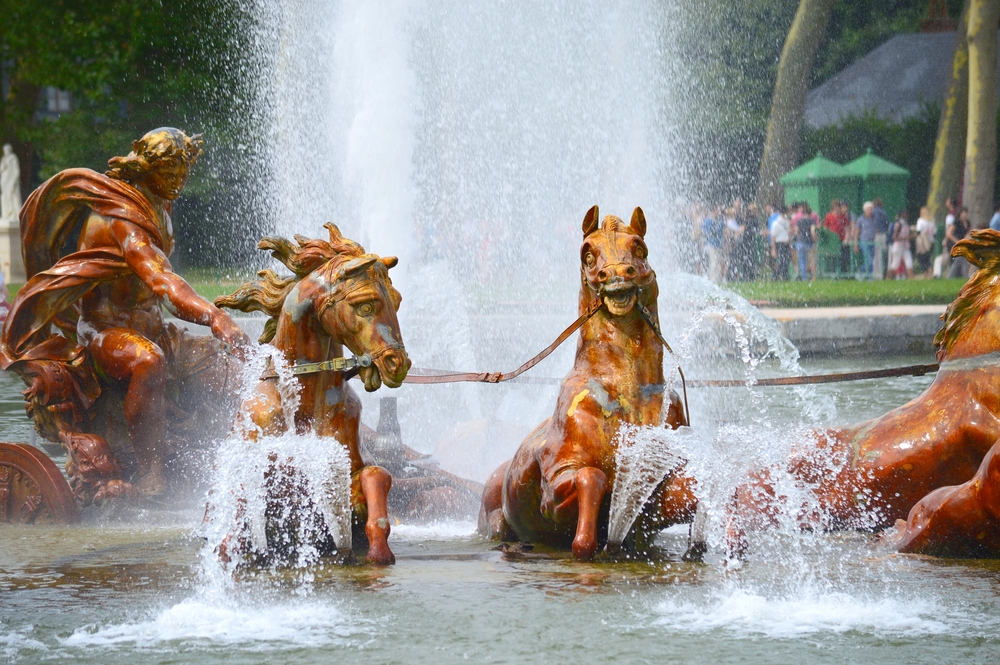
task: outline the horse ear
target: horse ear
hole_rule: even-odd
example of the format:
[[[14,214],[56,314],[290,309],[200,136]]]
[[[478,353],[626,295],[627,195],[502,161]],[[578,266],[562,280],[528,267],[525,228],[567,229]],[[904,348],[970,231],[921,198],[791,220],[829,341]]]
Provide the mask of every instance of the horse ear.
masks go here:
[[[347,262],[338,271],[338,278],[345,278],[369,268],[378,258],[371,256],[366,257],[360,257]]]
[[[328,230],[330,237],[330,242],[333,243],[339,241],[343,238],[342,234],[338,227],[332,222],[328,222],[323,225]]]
[[[599,210],[597,205],[594,205],[586,214],[583,221],[582,228],[584,237],[587,236],[598,228],[599,220]]]
[[[387,256],[380,259],[387,269],[390,269],[394,267],[398,264],[398,258],[394,256]]]
[[[641,237],[644,237],[646,232],[646,220],[643,212],[640,207],[636,207],[632,216],[629,227],[633,233]]]

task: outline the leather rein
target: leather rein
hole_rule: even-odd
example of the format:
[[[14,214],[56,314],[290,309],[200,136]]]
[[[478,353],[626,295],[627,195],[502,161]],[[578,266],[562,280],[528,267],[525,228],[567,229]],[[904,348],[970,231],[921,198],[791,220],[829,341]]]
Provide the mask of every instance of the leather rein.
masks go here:
[[[547,347],[516,369],[508,373],[498,372],[449,372],[418,374],[409,373],[404,379],[404,383],[419,384],[437,384],[462,382],[499,383],[513,380],[532,368],[547,357],[572,335],[576,332],[604,306],[603,298],[599,297],[588,306],[586,310]],[[355,355],[318,362],[295,364],[290,369],[293,375],[302,375],[326,371],[337,371],[346,372],[345,378],[349,379],[355,375],[360,368],[372,366],[373,360],[369,353],[361,356]],[[636,306],[645,322],[667,351],[674,356],[673,351],[662,335],[650,311],[642,303],[636,302]],[[686,422],[690,422],[685,376],[678,363],[677,368],[682,386]],[[269,359],[261,379],[270,379],[278,377]]]

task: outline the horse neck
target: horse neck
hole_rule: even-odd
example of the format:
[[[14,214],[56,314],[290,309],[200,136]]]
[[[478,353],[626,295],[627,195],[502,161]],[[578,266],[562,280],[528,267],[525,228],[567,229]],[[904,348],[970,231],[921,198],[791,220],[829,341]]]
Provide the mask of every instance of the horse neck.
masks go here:
[[[1000,276],[977,273],[963,289],[974,289],[971,293],[966,294],[960,293],[958,298],[953,302],[945,316],[944,328],[938,334],[949,341],[946,352],[942,348],[938,353],[938,360],[942,362],[991,354],[1000,352],[1000,328],[997,324],[1000,319],[1000,295],[994,295],[994,284],[1000,282]]]
[[[663,370],[663,346],[636,306],[627,314],[621,317],[610,314],[604,306],[581,327],[574,368],[590,376],[601,377],[614,382],[631,382],[635,385],[660,384],[664,383]],[[592,296],[586,291],[581,296],[581,310],[585,309],[591,301]],[[654,303],[647,308],[653,321],[658,323],[656,307]]]
[[[290,311],[295,311],[295,307],[283,308],[278,318],[276,333],[271,344],[283,354],[289,364],[320,362],[341,356],[343,349],[342,341],[333,337],[324,330],[316,318],[315,308],[311,305],[305,305],[305,294],[292,292],[289,297],[300,297],[300,302],[303,309],[295,321]],[[299,375],[300,382],[307,387],[317,384],[329,385],[342,383],[342,374],[338,372],[318,372],[318,373]]]
[[[994,302],[990,306],[974,314],[961,332],[959,336],[946,352],[939,354],[938,358],[940,362],[974,357],[989,354],[1000,353],[1000,328],[996,325],[1000,317],[1000,303]]]

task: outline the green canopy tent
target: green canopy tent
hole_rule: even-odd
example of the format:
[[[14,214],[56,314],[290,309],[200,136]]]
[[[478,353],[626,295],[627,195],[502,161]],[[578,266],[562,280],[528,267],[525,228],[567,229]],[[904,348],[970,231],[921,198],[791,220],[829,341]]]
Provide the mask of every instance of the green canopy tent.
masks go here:
[[[891,220],[895,218],[897,211],[906,207],[906,195],[910,172],[906,169],[875,155],[869,147],[864,155],[846,164],[844,168],[860,178],[860,201],[872,201],[876,198],[881,198],[885,209]]]
[[[784,196],[786,205],[805,200],[821,218],[828,212],[831,200],[847,201],[856,215],[860,210],[859,191],[861,180],[859,176],[833,161],[825,158],[820,151],[815,158],[797,167],[780,178],[780,182],[784,189]]]

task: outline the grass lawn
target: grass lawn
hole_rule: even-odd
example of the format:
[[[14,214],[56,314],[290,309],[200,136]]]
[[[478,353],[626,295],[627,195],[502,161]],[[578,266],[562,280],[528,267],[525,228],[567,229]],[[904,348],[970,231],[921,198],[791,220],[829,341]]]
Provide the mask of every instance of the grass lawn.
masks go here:
[[[936,279],[932,280],[893,280],[862,282],[851,280],[818,280],[814,282],[778,282],[770,281],[739,283],[729,283],[724,286],[759,306],[784,307],[821,307],[912,304],[949,304],[955,297],[964,283],[963,279]],[[245,279],[234,275],[213,276],[198,273],[185,275],[200,294],[210,300],[220,295],[232,293]],[[10,287],[12,299],[21,285],[13,283]]]
[[[761,282],[731,283],[724,285],[759,306],[786,307],[821,307],[914,304],[948,304],[955,298],[965,281],[961,279],[911,279],[862,282],[853,280],[818,280],[814,282]]]
[[[222,275],[216,276],[202,272],[196,272],[192,274],[183,273],[183,275],[199,294],[211,301],[217,296],[230,294],[246,281],[250,279],[252,275],[245,276],[231,275]],[[11,283],[9,287],[11,302],[23,284]]]

